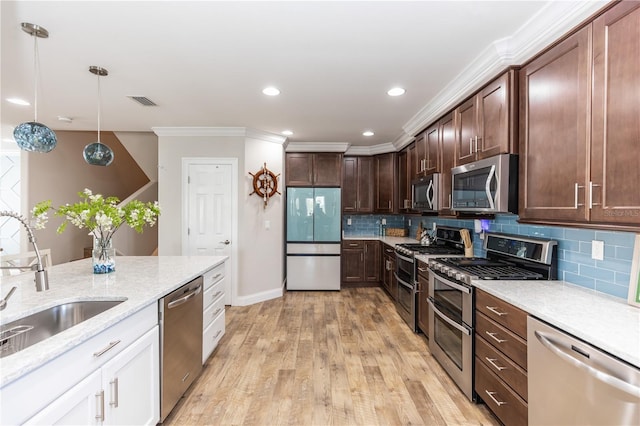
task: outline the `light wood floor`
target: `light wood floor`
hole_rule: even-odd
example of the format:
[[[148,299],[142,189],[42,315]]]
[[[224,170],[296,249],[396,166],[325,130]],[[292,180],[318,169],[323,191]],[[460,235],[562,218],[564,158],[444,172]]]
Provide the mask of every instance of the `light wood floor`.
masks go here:
[[[204,424],[219,425],[454,425],[499,425],[484,405],[475,405],[468,401],[431,356],[424,336],[414,334],[398,315],[393,304],[380,287],[343,289],[339,292],[288,292],[281,298],[245,307],[227,307],[227,331],[212,357],[207,362],[201,376],[185,395],[165,422],[166,425]]]

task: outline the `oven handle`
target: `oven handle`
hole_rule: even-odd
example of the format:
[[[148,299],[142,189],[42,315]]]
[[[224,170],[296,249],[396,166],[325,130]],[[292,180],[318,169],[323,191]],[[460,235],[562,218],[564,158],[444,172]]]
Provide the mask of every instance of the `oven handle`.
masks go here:
[[[408,283],[400,278],[399,277],[397,273],[394,273],[394,275],[398,283],[409,289],[413,290],[415,288],[412,286]]]
[[[413,258],[409,257],[407,257],[397,252],[396,253],[396,257],[406,261],[410,263],[414,263],[414,262]]]
[[[431,308],[435,314],[447,323],[459,331],[469,336],[471,335],[471,331],[466,327],[459,324],[452,320],[440,311],[435,305],[433,298],[429,297],[428,301]]]
[[[444,278],[439,274],[435,274],[436,277],[444,283],[449,286],[464,293],[468,294],[472,293],[470,288],[456,283]],[[435,273],[432,270],[431,273]]]

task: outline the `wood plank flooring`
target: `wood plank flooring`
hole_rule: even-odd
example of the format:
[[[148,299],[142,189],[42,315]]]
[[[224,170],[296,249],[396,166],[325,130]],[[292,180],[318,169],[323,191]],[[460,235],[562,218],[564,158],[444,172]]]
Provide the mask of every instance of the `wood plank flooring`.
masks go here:
[[[245,307],[226,307],[226,333],[215,352],[208,360],[202,374],[165,421],[165,425],[419,425],[499,425],[484,405],[476,405],[468,401],[430,354],[424,336],[414,334],[398,315],[392,302],[380,287],[345,288],[339,292],[287,292],[284,297]]]

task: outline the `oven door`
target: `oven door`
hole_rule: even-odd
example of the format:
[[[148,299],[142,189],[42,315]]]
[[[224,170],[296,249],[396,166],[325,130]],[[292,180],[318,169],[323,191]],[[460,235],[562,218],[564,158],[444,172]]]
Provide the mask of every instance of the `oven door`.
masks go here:
[[[472,303],[473,297],[472,288],[449,280],[432,271],[428,274],[430,278],[429,299],[429,348],[432,354],[470,400],[474,400],[473,383],[473,332],[472,323],[473,307]]]

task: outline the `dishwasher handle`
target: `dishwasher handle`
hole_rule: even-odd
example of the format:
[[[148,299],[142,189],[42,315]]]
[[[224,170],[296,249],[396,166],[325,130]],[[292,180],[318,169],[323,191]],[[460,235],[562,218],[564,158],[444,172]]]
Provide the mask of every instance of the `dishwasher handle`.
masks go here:
[[[584,370],[592,377],[619,390],[636,398],[640,398],[640,387],[635,386],[605,372],[589,365],[575,358],[557,346],[556,342],[553,342],[550,337],[539,331],[535,331],[534,333],[536,337],[543,346],[563,360],[577,368]]]
[[[189,300],[196,296],[201,292],[202,286],[203,285],[198,285],[197,287],[188,293],[181,297],[168,303],[167,306],[168,309],[171,309],[181,305],[185,303]]]

